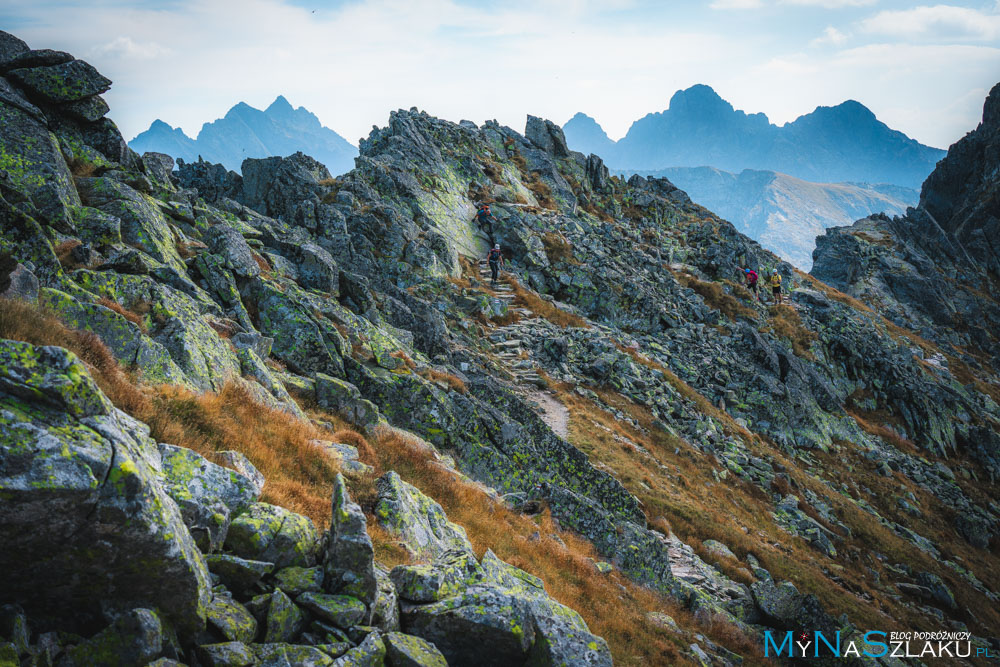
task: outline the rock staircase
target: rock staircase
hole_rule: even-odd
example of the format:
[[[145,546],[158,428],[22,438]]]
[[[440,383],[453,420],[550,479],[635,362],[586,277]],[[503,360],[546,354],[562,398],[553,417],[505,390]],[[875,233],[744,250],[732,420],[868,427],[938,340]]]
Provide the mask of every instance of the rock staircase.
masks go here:
[[[517,337],[516,323],[496,329],[489,337],[494,351],[512,380],[518,383],[546,387],[545,381],[534,371],[534,365],[530,359],[522,358],[522,340]],[[530,310],[513,305],[516,295],[512,287],[504,282],[504,276],[501,272],[498,284],[491,288],[493,292],[491,298],[496,302],[504,304],[508,312],[514,312],[529,321],[535,317]],[[481,279],[485,283],[489,283],[491,275],[487,260],[480,260],[479,265]]]

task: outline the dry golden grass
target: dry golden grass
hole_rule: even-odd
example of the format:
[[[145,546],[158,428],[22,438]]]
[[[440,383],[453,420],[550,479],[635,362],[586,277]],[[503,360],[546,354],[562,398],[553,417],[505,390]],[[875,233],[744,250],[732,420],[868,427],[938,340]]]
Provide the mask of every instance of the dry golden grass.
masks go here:
[[[734,296],[725,292],[722,284],[717,282],[706,282],[684,273],[680,273],[675,275],[681,284],[690,288],[700,295],[708,306],[722,313],[732,320],[742,316],[756,321],[757,313],[753,309],[747,306]],[[749,301],[749,293],[745,293],[747,297]]]
[[[479,487],[459,480],[453,473],[433,462],[430,452],[415,441],[395,431],[383,430],[374,437],[374,447],[379,457],[379,470],[393,470],[441,504],[451,520],[463,525],[479,556],[488,548],[506,561],[542,578],[549,593],[556,599],[581,613],[591,630],[608,641],[617,665],[690,664],[680,653],[686,646],[678,637],[658,627],[645,616],[649,611],[662,611],[671,615],[685,627],[694,627],[717,639],[732,631],[718,623],[707,629],[700,627],[690,614],[672,602],[634,584],[615,572],[609,575],[599,575],[589,559],[601,559],[589,543],[558,528],[547,511],[533,517],[524,516],[492,501]],[[402,558],[391,534],[377,528],[370,531],[377,553]],[[370,500],[366,512],[373,511],[374,494],[368,486],[373,479],[353,479],[351,483],[352,496]],[[550,538],[550,534],[558,535],[565,546]]]
[[[790,305],[774,305],[769,308],[770,319],[768,326],[762,330],[772,332],[778,337],[787,339],[791,342],[793,351],[797,356],[815,362],[815,356],[809,347],[818,339],[818,335],[804,326],[798,312]]]
[[[79,268],[82,265],[72,259],[72,251],[83,244],[79,239],[70,239],[57,243],[53,249],[58,260],[63,269],[70,270]]]
[[[143,333],[148,333],[148,328],[143,315],[145,313],[149,311],[150,307],[148,303],[141,302],[137,305],[135,310],[130,310],[126,309],[118,303],[106,297],[102,297],[98,300],[98,304],[107,308],[121,315],[129,321],[137,325]],[[140,314],[139,309],[143,314]]]
[[[404,366],[413,371],[416,367],[415,363],[404,350],[398,350],[390,353],[390,357],[396,358],[403,362]]]
[[[563,328],[591,328],[585,319],[579,316],[561,309],[540,297],[533,291],[522,286],[518,280],[512,275],[508,275],[507,279],[516,296],[514,303],[530,310],[536,315],[545,319],[554,324]]]
[[[554,264],[561,262],[577,265],[581,263],[573,257],[572,246],[565,238],[562,234],[552,231],[547,231],[542,236],[542,242],[546,255],[550,262]]]
[[[442,371],[431,368],[425,368],[418,372],[421,376],[433,382],[442,384],[454,391],[464,394],[468,394],[468,389],[463,381],[455,375]]]
[[[490,321],[497,326],[506,326],[518,323],[522,319],[520,314],[512,310],[509,310],[502,315],[491,316]]]

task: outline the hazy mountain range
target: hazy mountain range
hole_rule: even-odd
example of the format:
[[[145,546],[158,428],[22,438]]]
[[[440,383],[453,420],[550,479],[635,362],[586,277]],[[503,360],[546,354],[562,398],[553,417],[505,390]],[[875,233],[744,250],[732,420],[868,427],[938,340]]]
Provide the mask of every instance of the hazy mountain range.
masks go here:
[[[943,150],[926,146],[887,126],[862,104],[851,99],[833,107],[821,107],[782,126],[773,125],[763,113],[748,114],[736,109],[707,85],[696,85],[673,94],[667,110],[649,114],[634,122],[625,137],[616,142],[611,140],[595,120],[579,112],[563,126],[568,143],[573,150],[600,155],[611,168],[622,170],[653,170],[674,167],[694,167],[709,166],[735,173],[748,169],[780,172],[810,181],[830,183],[843,181],[894,184],[917,189],[944,154]]]
[[[738,229],[803,270],[810,271],[815,239],[831,226],[848,225],[871,214],[882,212],[892,215],[904,215],[907,207],[916,205],[920,194],[916,190],[888,184],[872,185],[861,183],[815,183],[772,171],[745,170],[736,174],[709,167],[679,167],[640,173],[647,175],[666,177],[690,195],[693,200],[733,223]]]
[[[277,156],[287,156],[299,151],[305,152],[327,166],[333,174],[341,174],[353,168],[358,149],[334,131],[323,126],[315,115],[302,107],[295,108],[282,96],[278,96],[272,104],[262,111],[241,102],[230,109],[223,118],[204,124],[196,139],[189,138],[180,128],[174,128],[159,119],[153,122],[148,130],[135,137],[129,144],[131,148],[141,154],[148,151],[161,152],[186,161],[196,161],[200,155],[206,161],[220,163],[238,173],[244,159]]]

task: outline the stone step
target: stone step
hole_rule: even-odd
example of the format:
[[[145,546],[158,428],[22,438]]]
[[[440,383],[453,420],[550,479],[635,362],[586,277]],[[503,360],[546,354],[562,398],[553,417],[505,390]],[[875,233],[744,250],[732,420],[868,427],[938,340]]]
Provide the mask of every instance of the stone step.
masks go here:
[[[500,348],[507,348],[520,347],[523,341],[518,339],[510,339],[510,340],[495,342],[493,346]]]

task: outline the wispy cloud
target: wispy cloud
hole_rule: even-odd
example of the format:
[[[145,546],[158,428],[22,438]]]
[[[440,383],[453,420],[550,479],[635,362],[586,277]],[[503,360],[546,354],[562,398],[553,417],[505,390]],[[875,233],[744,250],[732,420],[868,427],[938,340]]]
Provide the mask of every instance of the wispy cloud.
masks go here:
[[[811,46],[821,46],[828,45],[839,46],[843,44],[848,40],[849,36],[832,26],[828,26],[824,30],[820,37],[813,39],[810,43]]]
[[[137,42],[128,36],[121,36],[111,41],[93,48],[87,55],[92,56],[106,56],[136,59],[150,59],[172,54],[170,49],[154,41]]]
[[[711,8],[717,10],[744,10],[761,8],[764,4],[762,0],[714,0],[710,5]]]
[[[780,4],[819,7],[830,9],[835,9],[851,7],[862,7],[876,4],[879,0],[779,0]]]
[[[861,29],[869,33],[885,35],[899,38],[914,39],[986,41],[1000,40],[1000,3],[996,4],[992,12],[986,12],[971,8],[949,5],[923,6],[905,10],[891,10],[883,11],[861,22]]]

